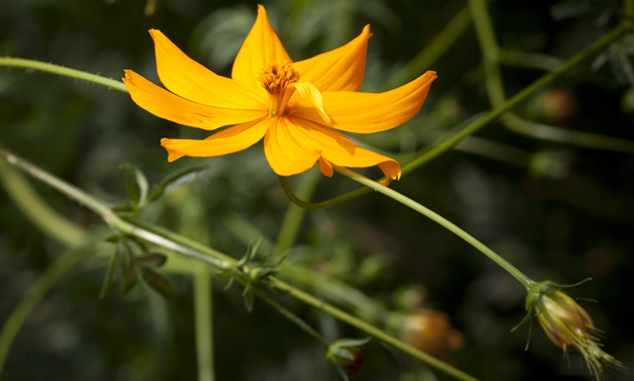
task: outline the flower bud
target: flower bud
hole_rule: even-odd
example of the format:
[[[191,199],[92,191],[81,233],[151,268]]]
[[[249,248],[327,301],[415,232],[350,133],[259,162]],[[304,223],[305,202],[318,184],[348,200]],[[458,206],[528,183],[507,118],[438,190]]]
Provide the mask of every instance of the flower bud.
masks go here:
[[[406,342],[416,348],[442,361],[449,363],[451,362],[449,353],[463,347],[464,343],[463,334],[451,326],[448,315],[444,313],[430,309],[418,309],[406,315],[400,317],[393,317],[391,322],[392,329],[396,330],[401,338]]]
[[[550,281],[545,281],[532,286],[526,299],[526,308],[529,313],[536,317],[551,342],[566,352],[576,350],[584,357],[591,373],[599,379],[607,367],[624,368],[620,362],[602,350],[599,343],[598,332],[590,316],[576,301],[561,290],[562,286]]]
[[[326,357],[334,374],[342,380],[348,380],[348,375],[356,374],[362,367],[364,360],[364,353],[359,347],[369,342],[370,338],[369,338],[359,340],[345,339],[338,340],[329,346],[329,347]]]

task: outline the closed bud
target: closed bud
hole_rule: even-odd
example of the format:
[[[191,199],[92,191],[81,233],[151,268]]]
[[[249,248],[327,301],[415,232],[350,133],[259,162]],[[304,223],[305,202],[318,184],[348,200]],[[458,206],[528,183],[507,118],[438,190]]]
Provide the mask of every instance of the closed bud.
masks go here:
[[[364,360],[364,353],[359,347],[369,342],[370,338],[360,340],[346,339],[338,340],[329,346],[329,347],[326,357],[334,374],[342,380],[348,380],[347,376],[356,374],[362,367]]]
[[[450,352],[458,350],[462,348],[464,344],[464,339],[462,333],[456,329],[452,327],[448,315],[444,313],[430,309],[418,309],[406,314],[396,314],[391,317],[389,324],[391,330],[395,332],[406,342],[416,348],[438,359],[447,363],[451,363]]]
[[[580,353],[585,359],[591,373],[600,379],[604,370],[610,367],[623,368],[622,364],[613,357],[602,350],[599,343],[598,332],[590,316],[576,301],[561,290],[562,286],[550,281],[545,281],[532,286],[526,300],[526,308],[529,313],[536,317],[551,342],[566,352],[575,350]]]

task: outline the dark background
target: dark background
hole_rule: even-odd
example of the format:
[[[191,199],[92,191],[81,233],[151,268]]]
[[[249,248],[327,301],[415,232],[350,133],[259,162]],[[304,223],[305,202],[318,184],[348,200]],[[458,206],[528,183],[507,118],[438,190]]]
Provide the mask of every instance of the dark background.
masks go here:
[[[591,276],[594,280],[570,291],[599,302],[582,302],[604,334],[605,350],[631,368],[634,364],[633,326],[631,314],[633,284],[634,162],[632,155],[546,142],[515,134],[496,122],[476,135],[504,145],[495,160],[471,153],[480,141],[446,153],[391,186],[458,224],[537,281],[550,279],[567,285]],[[0,67],[0,141],[3,146],[62,178],[112,203],[125,200],[123,177],[117,166],[123,162],[135,162],[155,182],[179,167],[206,162],[212,166],[208,176],[172,194],[145,211],[145,217],[239,258],[245,251],[245,223],[274,242],[289,202],[263,155],[261,143],[241,153],[210,159],[185,158],[169,165],[159,142],[162,137],[204,137],[206,133],[155,118],[135,105],[126,94],[56,75]],[[465,337],[465,347],[452,355],[457,367],[485,380],[592,379],[577,353],[566,359],[537,326],[529,351],[523,352],[529,329],[508,332],[525,315],[522,287],[487,258],[433,222],[378,194],[370,194],[330,209],[308,212],[290,258],[345,280],[392,309],[403,308],[394,302],[394,290],[422,285],[429,294],[424,305],[446,312]],[[188,380],[196,378],[191,280],[168,274],[177,296],[168,302],[142,287],[123,297],[116,292],[98,301],[106,261],[90,260],[64,278],[35,309],[12,346],[2,378],[7,380]],[[236,53],[254,21],[258,2],[159,0],[154,14],[145,16],[143,0],[1,0],[0,5],[0,55],[41,60],[117,79],[129,68],[158,83],[149,28],[160,29],[185,52],[217,73],[228,75]],[[286,1],[264,2],[272,23],[292,58],[300,60],[347,43],[369,22],[372,29],[363,91],[376,91],[433,40],[465,3],[458,0]],[[256,302],[254,313],[246,313],[237,286],[225,292],[218,280],[215,295],[214,318],[216,373],[219,380],[331,380],[320,345],[264,304]],[[594,61],[555,83],[515,109],[522,117],[571,129],[634,140],[628,67],[631,39],[604,54],[605,64]],[[618,21],[619,3],[607,1],[492,1],[489,5],[501,47],[566,59],[590,44]],[[480,64],[481,55],[471,26],[431,68],[439,75],[420,114],[403,126],[381,134],[355,137],[388,152],[407,153],[423,147],[436,137],[489,107]],[[40,233],[0,190],[0,324],[29,287],[65,248]],[[367,346],[366,366],[354,380],[429,380],[449,378],[422,370],[423,366],[375,341]],[[284,303],[329,337],[359,337],[363,334],[286,297]],[[44,185],[34,184],[52,206],[81,225],[97,226],[98,218]],[[543,70],[503,66],[506,93],[513,95],[544,74]],[[357,187],[338,174],[322,179],[313,199],[324,200]],[[362,173],[378,177],[376,168]]]

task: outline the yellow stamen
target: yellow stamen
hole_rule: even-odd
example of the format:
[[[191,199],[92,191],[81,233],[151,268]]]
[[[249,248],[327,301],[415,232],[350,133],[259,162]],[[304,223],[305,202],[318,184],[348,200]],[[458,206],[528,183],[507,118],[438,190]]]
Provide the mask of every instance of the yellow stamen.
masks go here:
[[[268,93],[267,106],[268,104],[268,115],[271,117],[278,116],[282,105],[282,101],[284,97],[284,93],[288,85],[299,81],[300,77],[299,72],[289,63],[281,65],[276,62],[273,62],[265,67],[259,77],[259,79]]]

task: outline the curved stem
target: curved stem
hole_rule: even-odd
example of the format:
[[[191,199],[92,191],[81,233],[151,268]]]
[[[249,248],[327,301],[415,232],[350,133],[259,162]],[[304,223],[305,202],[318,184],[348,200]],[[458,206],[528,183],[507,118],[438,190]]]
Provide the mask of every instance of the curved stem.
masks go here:
[[[437,143],[433,143],[422,150],[420,155],[402,168],[403,174],[410,172],[437,157],[450,149],[461,140],[495,121],[519,104],[541,89],[553,82],[605,48],[608,44],[617,39],[632,28],[626,22],[616,27],[579,53],[572,57],[555,70],[546,74],[487,114],[458,132],[449,134],[439,139]],[[310,203],[302,200],[295,196],[285,182],[281,180],[285,191],[291,201],[306,209],[318,209],[327,208],[360,196],[369,192],[369,188],[361,188],[329,200],[316,203]]]
[[[42,62],[33,60],[17,58],[0,57],[0,66],[25,68],[38,70],[64,76],[78,79],[108,87],[126,93],[128,92],[126,86],[120,81],[108,78],[78,70],[66,68],[62,66]]]
[[[500,266],[510,274],[528,290],[534,282],[512,265],[492,250],[448,220],[413,200],[395,191],[346,168],[338,167],[334,167],[336,171],[374,190],[379,192],[412,209],[429,218],[450,231],[465,241],[484,254]]]
[[[48,267],[31,287],[13,310],[2,327],[0,334],[0,375],[2,374],[3,368],[10,348],[21,327],[36,305],[57,282],[85,258],[98,248],[90,250],[85,247],[78,247],[67,251],[54,261],[52,265]]]
[[[413,357],[436,369],[441,371],[457,379],[462,380],[476,381],[475,378],[433,357],[390,335],[366,322],[344,312],[308,294],[285,283],[278,279],[272,279],[272,284],[278,289],[286,292],[295,298],[302,301],[311,306],[327,313],[342,321],[351,325],[363,331]]]
[[[299,317],[273,299],[263,291],[256,288],[251,289],[255,295],[275,309],[278,312],[319,342],[328,348],[330,345],[316,330],[303,320]]]
[[[0,181],[9,195],[13,200],[34,224],[40,229],[48,235],[68,246],[75,246],[83,242],[87,235],[87,231],[78,225],[62,216],[53,209],[40,198],[21,173],[10,167],[4,160],[0,160]]]
[[[0,149],[0,158],[6,159],[9,164],[26,172],[35,178],[54,188],[100,215],[114,230],[145,240],[165,248],[211,265],[219,271],[231,271],[236,267],[237,261],[227,255],[158,226],[132,219],[124,219],[120,217],[104,202],[88,194],[39,168],[25,160],[4,150]],[[455,377],[461,380],[477,380],[467,374],[428,355],[358,318],[320,300],[273,277],[268,278],[274,287],[293,296],[297,299],[326,312],[339,319],[397,348],[428,365]],[[251,269],[247,266],[243,266],[247,272]]]
[[[596,134],[559,128],[529,121],[522,118],[512,113],[508,113],[501,120],[505,127],[512,131],[533,138],[589,148],[601,149],[634,154],[634,142],[623,139]],[[483,55],[482,59],[486,80],[487,91],[491,105],[498,107],[504,104],[506,97],[504,93],[504,87],[503,80],[499,65],[500,55],[499,45],[495,36],[491,19],[485,0],[470,0],[478,39]]]
[[[282,224],[278,234],[274,252],[274,257],[279,257],[284,254],[287,250],[291,248],[296,238],[302,220],[305,214],[306,209],[300,207],[295,204],[291,203],[288,207]],[[310,199],[316,188],[322,175],[318,171],[314,169],[305,173],[301,178],[298,188],[298,197]]]

